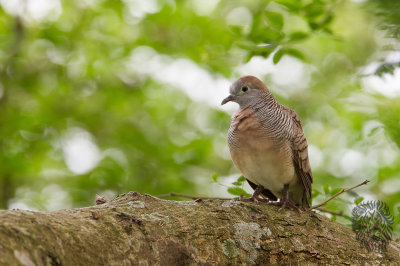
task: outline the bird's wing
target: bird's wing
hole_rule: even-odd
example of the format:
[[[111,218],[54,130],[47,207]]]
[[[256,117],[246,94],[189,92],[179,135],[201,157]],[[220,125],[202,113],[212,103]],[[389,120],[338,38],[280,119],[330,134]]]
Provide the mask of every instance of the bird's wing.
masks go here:
[[[303,203],[309,206],[308,202],[311,198],[311,194],[313,179],[312,173],[309,160],[308,153],[308,144],[303,131],[300,119],[296,112],[286,107],[284,107],[288,113],[291,117],[293,122],[293,132],[291,144],[292,144],[293,161],[297,175],[303,185],[306,197],[303,198]]]

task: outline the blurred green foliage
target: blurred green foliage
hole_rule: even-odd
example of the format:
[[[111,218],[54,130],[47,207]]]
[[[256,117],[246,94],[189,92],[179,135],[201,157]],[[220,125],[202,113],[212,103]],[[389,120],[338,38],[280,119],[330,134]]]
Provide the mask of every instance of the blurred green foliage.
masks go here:
[[[376,198],[386,202],[396,217],[399,232],[400,172],[399,94],[389,97],[368,88],[366,78],[381,78],[363,70],[374,61],[385,63],[381,51],[388,51],[385,36],[376,33],[385,25],[390,25],[394,44],[388,49],[393,52],[398,46],[399,15],[390,8],[391,1],[371,1],[362,4],[349,1],[319,0],[233,1],[168,0],[76,1],[52,1],[53,9],[41,18],[27,7],[13,8],[1,1],[0,18],[0,208],[21,207],[44,210],[90,205],[96,193],[110,196],[133,190],[156,195],[173,191],[191,194],[218,194],[217,180],[228,180],[228,192],[237,195],[250,192],[227,155],[225,136],[231,119],[227,113],[208,103],[194,100],[171,83],[165,82],[157,71],[146,71],[148,64],[131,59],[141,51],[151,51],[167,62],[180,59],[190,60],[212,78],[235,80],[239,74],[238,67],[260,60],[269,60],[278,68],[282,61],[300,63],[305,73],[301,82],[290,87],[277,83],[271,73],[260,75],[281,103],[294,109],[301,117],[309,143],[314,177],[313,203],[317,203],[341,189],[371,179],[370,183],[326,205],[327,210],[350,214],[353,207],[365,198]],[[395,62],[387,62],[389,71],[376,71],[381,75],[392,75],[399,66]],[[288,80],[296,79],[289,68],[281,68],[281,75]],[[333,217],[344,223],[349,223],[344,217]]]

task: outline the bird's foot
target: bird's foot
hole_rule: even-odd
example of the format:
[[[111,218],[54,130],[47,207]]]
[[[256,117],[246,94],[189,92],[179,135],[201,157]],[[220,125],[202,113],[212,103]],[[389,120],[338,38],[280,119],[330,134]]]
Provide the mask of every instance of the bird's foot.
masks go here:
[[[252,196],[249,198],[243,198],[241,195],[240,200],[240,201],[245,202],[269,202],[269,200],[264,198],[261,198],[257,196],[252,195],[254,196]]]
[[[295,204],[291,203],[288,199],[284,199],[284,200],[281,199],[280,201],[276,202],[270,202],[269,204],[276,206],[281,206],[281,208],[277,211],[280,211],[286,208],[287,207],[289,207],[300,213],[301,212],[300,208],[298,208]]]
[[[240,197],[240,201],[245,202],[268,202],[270,201],[266,198],[263,198],[259,197],[264,189],[264,187],[260,185],[258,185],[256,189],[250,198],[243,198],[243,196]]]

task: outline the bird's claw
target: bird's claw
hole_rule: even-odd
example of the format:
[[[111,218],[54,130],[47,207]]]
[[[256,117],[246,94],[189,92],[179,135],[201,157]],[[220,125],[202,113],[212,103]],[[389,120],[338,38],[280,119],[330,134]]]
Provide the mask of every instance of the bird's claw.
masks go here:
[[[301,212],[300,208],[299,208],[288,200],[288,199],[284,200],[281,200],[277,202],[270,202],[269,204],[276,206],[281,206],[278,211],[280,211],[286,208],[287,207],[289,207],[300,213],[301,213]]]
[[[245,202],[269,202],[269,200],[267,199],[257,197],[251,196],[250,198],[246,198],[240,197],[240,201]]]

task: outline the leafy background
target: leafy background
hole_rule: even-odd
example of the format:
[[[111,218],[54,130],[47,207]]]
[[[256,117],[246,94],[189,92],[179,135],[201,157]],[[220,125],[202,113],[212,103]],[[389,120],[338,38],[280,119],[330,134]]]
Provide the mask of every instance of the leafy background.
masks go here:
[[[262,78],[280,102],[295,110],[301,117],[310,146],[310,157],[314,175],[313,204],[319,203],[342,188],[355,185],[368,178],[370,183],[346,194],[324,206],[328,211],[344,213],[344,217],[326,214],[348,225],[352,208],[362,201],[377,199],[386,202],[395,218],[395,232],[400,233],[400,129],[400,44],[400,3],[392,0],[351,1],[317,0],[234,1],[222,0],[147,0],[108,1],[104,0],[66,1],[34,0],[0,0],[0,208],[17,208],[37,210],[51,210],[91,205],[96,194],[111,197],[131,190],[157,195],[174,191],[194,195],[231,196],[251,192],[231,162],[226,144],[226,133],[230,123],[230,116],[237,107],[232,104],[220,108],[219,103],[227,95],[229,84],[241,75],[251,74]]]

